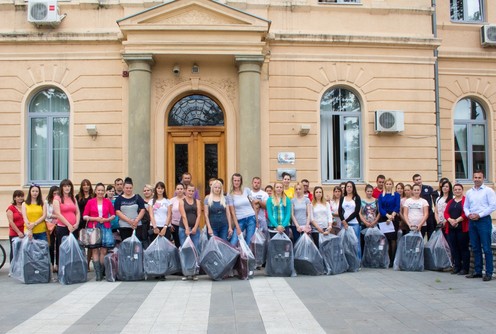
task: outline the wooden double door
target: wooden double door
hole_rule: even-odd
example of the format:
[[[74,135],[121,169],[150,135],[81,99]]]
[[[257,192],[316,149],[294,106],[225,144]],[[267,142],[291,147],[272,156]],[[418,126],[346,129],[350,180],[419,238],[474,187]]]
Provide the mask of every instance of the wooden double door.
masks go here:
[[[199,189],[202,201],[208,190],[208,180],[211,178],[221,178],[225,180],[226,167],[225,136],[224,131],[219,131],[218,127],[185,127],[181,127],[177,129],[169,129],[167,141],[167,188],[169,191],[168,197],[172,197],[176,185],[181,179],[183,173],[188,172],[192,174],[192,183]]]

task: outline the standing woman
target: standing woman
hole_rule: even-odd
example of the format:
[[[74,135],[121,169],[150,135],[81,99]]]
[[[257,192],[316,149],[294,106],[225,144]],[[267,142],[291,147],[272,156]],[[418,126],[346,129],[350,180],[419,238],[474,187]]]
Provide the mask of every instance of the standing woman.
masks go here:
[[[86,205],[89,200],[95,196],[93,188],[91,182],[87,179],[83,179],[80,186],[79,193],[75,196],[78,204],[79,212],[83,213]],[[77,229],[74,234],[75,234],[76,238],[79,238],[79,234],[81,229],[85,227],[84,221],[82,215]],[[90,253],[88,253],[88,260],[90,260]]]
[[[422,232],[422,235],[425,231],[426,227],[425,225],[429,215],[429,206],[428,202],[424,199],[420,197],[421,190],[421,186],[415,183],[412,187],[412,197],[406,200],[404,206],[404,217],[407,224],[410,230],[416,231],[417,230]]]
[[[332,228],[333,228],[332,232],[333,234],[337,234],[342,227],[341,220],[339,216],[339,204],[343,193],[341,187],[339,186],[335,186],[333,190],[333,194],[331,199],[329,202],[333,219],[332,224]]]
[[[181,214],[179,210],[179,203],[183,201],[185,195],[184,186],[182,183],[177,183],[175,190],[175,196],[170,201],[170,205],[169,210],[172,213],[170,229],[174,242],[178,249],[181,245],[179,234],[179,228],[181,220]]]
[[[378,222],[379,218],[379,214],[378,203],[377,198],[373,197],[374,189],[373,185],[367,184],[365,188],[365,199],[361,199],[361,207],[359,215],[360,221],[363,225],[364,229],[360,235],[360,243],[361,249],[364,249],[365,243],[365,228],[372,228],[376,226]]]
[[[266,207],[268,216],[268,225],[269,231],[273,236],[275,232],[270,230],[271,228],[278,233],[285,233],[289,238],[289,227],[291,216],[291,201],[284,191],[283,183],[277,181],[274,185],[274,193],[267,201]],[[247,241],[248,245],[250,243]]]
[[[179,237],[182,246],[188,236],[190,236],[197,250],[199,249],[200,233],[199,229],[201,209],[201,204],[199,200],[195,198],[195,193],[196,189],[194,185],[190,184],[186,187],[186,194],[182,201],[179,202],[179,211],[181,214],[181,219],[179,229]]]
[[[98,228],[101,232],[101,245],[89,246],[91,249],[93,264],[97,281],[101,281],[103,277],[104,267],[104,258],[107,253],[107,249],[115,247],[115,242],[112,233],[111,226],[111,222],[115,217],[114,207],[109,199],[104,197],[105,195],[105,187],[102,183],[98,183],[95,188],[96,197],[90,199],[87,203],[83,214],[83,218],[86,223],[87,228]]]
[[[59,188],[60,195],[55,195],[53,202],[53,213],[57,219],[56,234],[56,265],[59,266],[59,249],[63,237],[69,235],[69,233],[73,233],[78,228],[80,220],[80,212],[74,194],[74,187],[72,181],[65,179],[61,181]]]
[[[164,236],[170,241],[171,233],[169,227],[171,223],[172,215],[170,208],[171,204],[167,197],[165,183],[161,181],[157,182],[153,191],[153,198],[149,201],[148,206],[148,211],[150,218],[153,234],[151,237],[151,243],[159,235]]]
[[[229,195],[228,204],[230,209],[232,220],[237,231],[231,239],[231,244],[235,246],[237,245],[238,238],[237,234],[239,234],[246,231],[246,237],[245,241],[249,245],[256,228],[256,220],[255,211],[249,198],[251,191],[247,188],[242,189],[242,176],[238,173],[234,173],[231,178],[231,190]],[[289,219],[288,224],[289,226]]]
[[[365,198],[361,200],[361,209],[359,215],[361,220],[366,228],[374,228],[379,220],[379,211],[378,204],[377,200],[373,196],[373,185],[367,184],[365,188],[365,192],[366,196]]]
[[[463,196],[463,186],[457,183],[453,187],[454,198],[448,201],[445,209],[444,216],[448,223],[445,226],[445,230],[453,258],[454,266],[452,274],[466,275],[469,271],[470,262],[469,239],[469,223],[468,219],[465,215],[463,208],[465,201],[465,196]]]
[[[226,241],[232,236],[233,231],[231,221],[231,217],[227,203],[223,191],[222,183],[218,180],[214,180],[211,185],[210,190],[210,194],[204,199],[204,208],[205,220],[209,237],[209,238],[214,235],[221,238]]]
[[[383,232],[388,240],[388,249],[390,260],[390,266],[392,266],[395,257],[397,242],[397,232],[399,228],[399,219],[401,207],[401,201],[400,194],[394,191],[394,184],[393,179],[389,178],[385,181],[383,193],[379,197],[378,201],[379,205],[380,216],[379,223],[387,223],[382,225],[385,230],[388,226],[390,228]],[[395,231],[387,232],[391,228],[391,223]]]
[[[292,187],[290,187],[291,176],[289,173],[285,172],[283,172],[282,175],[282,182],[284,187],[284,191],[287,197],[289,197],[290,201],[294,196],[294,192],[296,190]]]
[[[153,199],[154,195],[154,187],[149,184],[145,184],[143,191],[143,197],[145,205],[145,212],[143,218],[141,219],[142,225],[142,235],[141,239],[143,243],[143,248],[146,249],[150,242],[150,236],[155,234],[149,233],[151,224],[151,220],[149,212],[149,202]],[[154,235],[153,239],[156,237]],[[150,231],[153,232],[153,230]]]
[[[404,234],[408,233],[409,229],[408,225],[405,218],[404,212],[405,210],[404,205],[406,200],[411,197],[412,189],[411,185],[410,184],[406,184],[403,188],[403,193],[401,194],[400,203],[400,224],[399,228],[402,230],[403,234]]]
[[[355,184],[351,181],[347,181],[345,187],[344,196],[340,199],[339,212],[340,217],[342,225],[346,230],[348,227],[352,227],[358,240],[360,240],[360,226],[358,220],[361,207],[361,201],[360,197],[357,193]],[[361,259],[361,253],[360,242],[358,242],[357,249],[357,254],[359,259]]]
[[[323,188],[319,186],[315,186],[313,193],[313,197],[311,209],[312,209],[311,213],[313,229],[312,230],[312,237],[316,246],[319,247],[319,234],[321,233],[325,235],[329,234],[332,227],[332,215],[331,211],[330,204],[325,201]]]
[[[447,204],[453,197],[453,191],[451,182],[446,179],[441,185],[440,190],[439,196],[435,200],[435,206],[434,211],[437,227],[442,227],[444,232],[446,220],[444,214]]]
[[[15,237],[24,238],[24,221],[22,213],[22,205],[24,201],[24,192],[21,190],[15,190],[12,198],[12,202],[9,206],[6,211],[9,224],[9,230],[10,252],[10,262],[12,261],[13,255],[12,242]]]
[[[37,185],[32,184],[29,189],[28,195],[25,201],[22,205],[22,213],[24,221],[25,227],[25,232],[27,232],[28,236],[33,238],[37,240],[43,240],[48,242],[46,230],[47,231],[45,220],[46,214],[46,209],[44,205],[42,197],[41,188]]]
[[[51,186],[48,194],[45,200],[46,214],[45,223],[46,221],[47,228],[49,235],[49,248],[51,263],[54,273],[57,269],[55,266],[55,242],[56,237],[55,234],[56,222],[56,218],[53,212],[53,201],[55,196],[60,194],[58,186]]]
[[[116,214],[119,218],[119,230],[122,241],[132,236],[134,230],[136,230],[136,235],[141,241],[142,235],[142,225],[141,220],[145,213],[145,204],[143,198],[139,195],[133,193],[133,183],[131,177],[125,177],[124,184],[123,193],[116,198],[114,205]]]
[[[291,201],[291,216],[292,222],[291,227],[293,235],[293,240],[295,244],[302,233],[308,233],[311,229],[310,225],[311,217],[311,203],[308,197],[304,193],[303,185],[298,182],[295,186],[295,197]]]

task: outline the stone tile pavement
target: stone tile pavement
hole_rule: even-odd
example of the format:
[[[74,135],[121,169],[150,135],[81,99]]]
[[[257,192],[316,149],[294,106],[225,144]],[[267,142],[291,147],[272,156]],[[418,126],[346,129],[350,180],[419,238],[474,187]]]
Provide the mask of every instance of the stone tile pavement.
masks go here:
[[[180,280],[181,276],[170,276],[164,281],[153,280],[137,282],[96,282],[91,271],[88,283],[66,286],[56,283],[37,285],[26,285],[8,277],[8,265],[0,270],[0,333],[247,333],[367,333],[492,333],[496,332],[496,281],[484,282],[479,279],[472,280],[442,272],[396,272],[392,270],[363,269],[359,272],[332,276],[281,278],[266,277],[260,270],[250,281],[241,281],[236,278],[215,282],[202,275],[197,282]]]

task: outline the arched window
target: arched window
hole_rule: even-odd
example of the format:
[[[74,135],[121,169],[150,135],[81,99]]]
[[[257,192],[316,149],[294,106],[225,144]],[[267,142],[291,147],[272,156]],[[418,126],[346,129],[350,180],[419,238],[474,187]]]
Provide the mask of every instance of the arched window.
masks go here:
[[[67,95],[63,92],[56,88],[47,88],[40,91],[34,96],[30,102],[28,112],[28,127],[29,146],[28,167],[29,171],[28,176],[30,182],[45,184],[56,183],[68,177],[69,153],[69,117],[70,109]]]
[[[325,92],[321,100],[320,108],[321,132],[321,157],[322,183],[342,180],[357,180],[362,179],[361,148],[361,107],[360,102],[356,95],[347,89],[339,88],[335,88]]]
[[[455,178],[461,180],[467,180],[472,178],[472,175],[475,170],[482,170],[486,176],[487,166],[487,135],[486,114],[480,103],[470,98],[465,98],[458,102],[455,109],[454,120],[455,166]]]
[[[195,94],[187,96],[178,101],[173,107],[169,114],[168,121],[169,126],[224,126],[224,115],[219,105],[207,96]]]

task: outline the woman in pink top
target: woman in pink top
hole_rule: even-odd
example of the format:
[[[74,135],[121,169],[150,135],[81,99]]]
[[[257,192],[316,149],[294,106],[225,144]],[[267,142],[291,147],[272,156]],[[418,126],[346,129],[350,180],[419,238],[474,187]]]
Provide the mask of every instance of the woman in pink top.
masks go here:
[[[93,264],[97,281],[101,281],[103,277],[104,265],[104,259],[108,248],[113,248],[115,244],[111,228],[111,222],[115,217],[114,207],[109,199],[104,197],[105,195],[105,187],[102,183],[98,183],[95,188],[96,197],[89,199],[85,207],[83,215],[83,219],[86,223],[87,228],[98,228],[101,232],[101,244],[87,248],[91,248]]]
[[[74,187],[72,181],[65,179],[60,182],[60,196],[54,197],[53,206],[53,214],[57,217],[56,238],[56,264],[59,265],[59,249],[63,237],[68,235],[73,232],[78,228],[80,219],[80,214],[78,205],[74,196]]]
[[[170,200],[170,205],[168,210],[172,212],[172,216],[170,228],[176,247],[178,248],[181,246],[179,236],[179,226],[181,219],[181,214],[179,210],[179,203],[182,202],[185,196],[184,193],[184,185],[180,183],[176,184],[175,193],[177,195]]]

